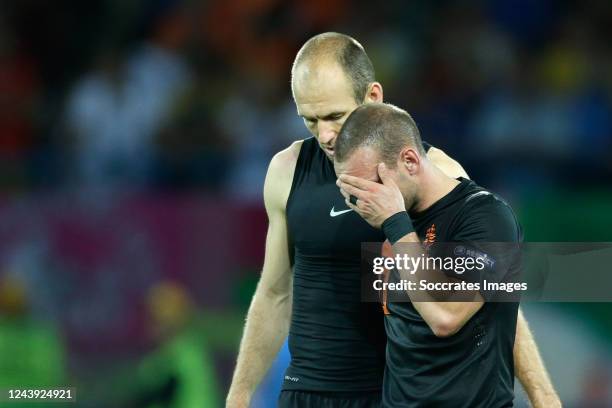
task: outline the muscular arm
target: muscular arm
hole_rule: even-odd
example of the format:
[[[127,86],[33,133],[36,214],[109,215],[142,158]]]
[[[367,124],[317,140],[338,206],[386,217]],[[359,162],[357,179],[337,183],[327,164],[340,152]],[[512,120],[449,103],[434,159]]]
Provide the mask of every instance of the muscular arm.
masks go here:
[[[250,306],[247,317],[236,366],[227,400],[227,408],[247,408],[254,391],[271,365],[288,333],[291,311],[292,276],[289,255],[285,209],[299,147],[298,143],[274,156],[269,167],[264,188],[264,199],[269,220],[264,264],[261,276]]]
[[[534,408],[545,407],[560,407],[561,403],[555,391],[539,353],[538,349],[526,320],[519,309],[514,350],[514,357],[515,373],[529,397],[530,401]],[[462,166],[443,151],[432,146],[427,153],[427,158],[448,176],[453,178],[462,177],[469,178]]]
[[[540,408],[549,407],[554,408],[561,407],[561,403],[559,398],[555,391],[539,353],[538,349],[531,332],[521,310],[519,310],[515,343],[514,348],[514,356],[515,374],[521,383],[527,394],[531,403],[534,408]]]

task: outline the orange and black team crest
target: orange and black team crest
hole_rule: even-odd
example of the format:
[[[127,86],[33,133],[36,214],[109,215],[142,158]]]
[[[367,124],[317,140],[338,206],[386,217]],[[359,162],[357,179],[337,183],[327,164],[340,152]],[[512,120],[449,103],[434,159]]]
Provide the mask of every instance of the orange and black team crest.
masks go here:
[[[435,241],[436,239],[436,229],[435,224],[432,224],[427,230],[425,236],[425,240],[423,241],[423,245],[426,251],[428,250]]]

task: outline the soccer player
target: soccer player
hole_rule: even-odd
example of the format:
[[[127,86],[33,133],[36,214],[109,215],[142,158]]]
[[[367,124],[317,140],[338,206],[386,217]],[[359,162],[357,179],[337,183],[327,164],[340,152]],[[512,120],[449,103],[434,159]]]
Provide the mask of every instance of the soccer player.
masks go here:
[[[518,310],[518,302],[484,302],[484,298],[492,295],[483,288],[486,281],[505,282],[520,270],[520,258],[512,247],[501,248],[485,244],[502,242],[517,243],[522,240],[521,230],[512,210],[503,200],[467,179],[448,177],[427,159],[416,124],[408,113],[389,104],[368,104],[358,108],[349,116],[336,140],[334,161],[339,185],[347,205],[374,227],[381,229],[393,247],[394,254],[416,258],[430,250],[429,256],[435,256],[435,243],[462,243],[453,251],[443,250],[451,261],[467,253],[477,253],[491,262],[465,272],[463,258],[458,273],[451,266],[449,271],[419,268],[407,273],[393,270],[391,282],[414,282],[416,289],[422,280],[456,286],[455,294],[471,296],[460,301],[444,301],[438,292],[406,290],[411,301],[386,303],[385,324],[388,340],[383,393],[383,407],[441,407],[464,408],[513,407],[514,389],[513,349]],[[458,279],[472,283],[471,290],[461,287]],[[447,289],[444,294],[452,297],[453,291]]]
[[[264,200],[269,221],[263,270],[249,310],[237,363],[227,400],[227,407],[246,408],[254,390],[265,374],[288,334],[292,360],[285,376],[279,405],[286,407],[380,407],[386,340],[383,315],[378,304],[360,302],[360,242],[382,242],[385,234],[370,226],[346,205],[337,187],[333,163],[335,141],[342,124],[353,110],[363,104],[383,101],[382,85],[376,82],[372,65],[362,46],[350,36],[334,33],[319,34],[307,41],[297,54],[292,70],[292,90],[298,113],[314,137],[296,142],[274,156],[269,166],[264,187]],[[536,406],[554,393],[525,322],[519,319],[515,356],[518,376]],[[466,176],[461,166],[438,149],[424,144],[428,159],[451,177]]]

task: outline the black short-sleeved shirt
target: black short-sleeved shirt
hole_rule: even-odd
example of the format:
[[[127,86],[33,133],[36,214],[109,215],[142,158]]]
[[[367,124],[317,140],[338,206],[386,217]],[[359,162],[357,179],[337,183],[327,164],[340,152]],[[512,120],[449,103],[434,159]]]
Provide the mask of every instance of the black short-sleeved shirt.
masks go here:
[[[387,306],[389,313],[385,318],[385,326],[388,337],[385,376],[383,387],[383,403],[385,407],[471,407],[511,407],[513,403],[514,370],[513,365],[513,349],[518,308],[518,303],[486,302],[476,314],[454,335],[447,337],[436,337],[430,328],[410,302],[389,302]],[[411,214],[417,233],[421,239],[431,242],[460,242],[465,247],[480,251],[491,250],[482,248],[488,242],[519,242],[523,239],[520,227],[511,208],[500,198],[480,187],[470,180],[460,179],[460,184],[444,197],[422,213]],[[497,262],[485,270],[480,278],[498,282],[504,280],[506,276],[517,272],[520,267],[520,260],[508,257],[502,260],[503,253],[493,255]],[[486,300],[488,294],[481,292]]]

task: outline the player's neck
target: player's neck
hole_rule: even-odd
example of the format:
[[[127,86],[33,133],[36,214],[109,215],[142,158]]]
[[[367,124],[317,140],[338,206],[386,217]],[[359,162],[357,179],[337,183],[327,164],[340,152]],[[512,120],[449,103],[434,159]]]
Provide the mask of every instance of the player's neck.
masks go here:
[[[431,163],[427,163],[422,175],[421,184],[422,187],[420,192],[418,201],[413,208],[415,211],[420,212],[425,210],[451,192],[460,182],[457,180],[449,177]]]

